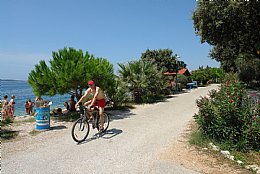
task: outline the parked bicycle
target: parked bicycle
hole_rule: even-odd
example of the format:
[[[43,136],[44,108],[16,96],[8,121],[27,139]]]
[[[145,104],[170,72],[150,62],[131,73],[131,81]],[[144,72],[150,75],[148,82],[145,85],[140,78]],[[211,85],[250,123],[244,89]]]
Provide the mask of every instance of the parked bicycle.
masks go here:
[[[76,120],[72,127],[72,136],[73,140],[79,143],[84,141],[87,137],[89,133],[90,129],[89,127],[90,123],[92,124],[92,128],[94,129],[96,128],[99,132],[100,126],[100,118],[99,111],[98,107],[94,106],[96,107],[91,108],[91,111],[87,110],[87,107],[86,107],[81,104],[79,106],[79,110],[80,118]],[[108,128],[110,120],[108,114],[104,112],[104,130],[105,132]],[[90,116],[90,112],[92,113],[92,117],[93,117],[91,121],[89,120]]]

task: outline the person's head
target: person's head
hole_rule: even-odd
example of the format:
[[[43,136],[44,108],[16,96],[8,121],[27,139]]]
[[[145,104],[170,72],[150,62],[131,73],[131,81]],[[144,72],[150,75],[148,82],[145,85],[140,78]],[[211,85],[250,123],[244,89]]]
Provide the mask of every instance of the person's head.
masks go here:
[[[10,97],[13,99],[16,97],[13,95]]]
[[[75,96],[74,98],[74,95],[71,95],[71,100],[74,100]]]
[[[28,102],[31,102],[31,99],[29,99]]]
[[[64,105],[67,110],[69,109],[69,105],[68,102],[67,103],[65,100]]]
[[[4,99],[7,99],[9,97],[6,95],[5,94]]]
[[[41,100],[41,96],[37,96],[36,99],[36,101],[40,101]]]
[[[89,80],[88,82],[88,86],[91,88],[92,88],[96,85],[95,84],[93,80]]]

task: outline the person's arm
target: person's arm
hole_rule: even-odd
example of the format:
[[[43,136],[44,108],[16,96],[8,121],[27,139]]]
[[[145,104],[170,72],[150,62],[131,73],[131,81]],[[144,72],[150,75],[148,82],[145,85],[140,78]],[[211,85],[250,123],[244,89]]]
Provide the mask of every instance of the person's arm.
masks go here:
[[[96,99],[99,93],[100,88],[98,87],[96,87],[96,93],[95,93],[91,103],[90,106],[93,106],[96,101]]]
[[[84,94],[77,103],[76,102],[75,108],[77,108],[80,102],[81,102],[87,97],[90,92],[90,88],[88,88],[85,92]]]

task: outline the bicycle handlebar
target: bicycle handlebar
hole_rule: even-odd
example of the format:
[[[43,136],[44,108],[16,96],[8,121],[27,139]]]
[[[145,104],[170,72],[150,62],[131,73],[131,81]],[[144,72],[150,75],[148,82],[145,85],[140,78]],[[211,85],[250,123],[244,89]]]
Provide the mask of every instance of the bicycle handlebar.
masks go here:
[[[87,106],[79,105],[77,109],[75,109],[81,113],[84,113],[84,109],[88,109],[88,107]],[[98,110],[98,107],[96,106],[91,106],[90,110],[87,111],[89,112],[93,111]]]

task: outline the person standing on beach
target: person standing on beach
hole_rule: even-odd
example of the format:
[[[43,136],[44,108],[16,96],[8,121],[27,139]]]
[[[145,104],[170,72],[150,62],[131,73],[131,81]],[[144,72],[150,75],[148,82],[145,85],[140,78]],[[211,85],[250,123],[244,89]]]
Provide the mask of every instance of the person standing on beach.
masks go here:
[[[25,106],[25,110],[27,116],[28,115],[30,114],[29,108],[29,104],[28,99],[25,103],[24,108]]]
[[[88,110],[92,109],[90,108],[96,105],[96,101],[99,109],[100,119],[101,126],[100,124],[100,132],[103,132],[104,130],[104,110],[106,103],[104,93],[100,87],[96,86],[93,80],[89,80],[88,83],[89,88],[86,90],[84,94],[77,103],[76,105],[76,109],[78,107],[79,103],[80,103],[90,94],[92,94],[92,99],[90,100],[91,102],[89,106],[88,105]],[[87,102],[89,102],[88,100]]]
[[[34,102],[31,101],[31,99],[28,100],[29,108],[29,115],[32,115],[33,113]]]
[[[15,97],[16,96],[12,95],[10,101],[9,100],[10,111],[10,115],[13,119],[14,116],[15,108],[15,100],[14,102]]]
[[[71,95],[71,97],[69,101],[69,111],[76,111],[75,104],[76,106],[76,102],[74,98],[74,95]]]
[[[1,111],[3,119],[6,119],[8,116],[9,111],[7,110],[9,109],[8,104],[8,100],[7,102],[8,97],[6,94],[3,98],[2,103],[2,110]]]

